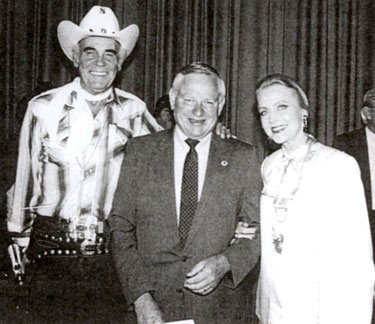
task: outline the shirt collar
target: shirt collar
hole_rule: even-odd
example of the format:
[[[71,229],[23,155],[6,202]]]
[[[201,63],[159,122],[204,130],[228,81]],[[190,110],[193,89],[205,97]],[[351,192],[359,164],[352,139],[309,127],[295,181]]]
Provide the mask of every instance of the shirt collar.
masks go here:
[[[366,137],[368,141],[372,146],[373,147],[375,147],[375,135],[366,125],[365,129],[366,133]]]
[[[75,108],[75,105],[77,101],[77,92],[74,88],[68,96],[65,103],[66,106],[71,109]],[[120,101],[114,87],[112,87],[108,97],[107,98],[105,102],[106,105],[111,103],[114,102],[118,104],[120,103]],[[75,88],[76,87],[80,87],[80,78],[76,77],[73,82]]]
[[[308,145],[307,144],[308,143],[304,144],[300,147],[291,153],[288,153],[282,146],[283,157],[287,160],[298,160],[304,157],[305,156],[308,149]]]
[[[184,141],[189,138],[185,135],[178,125],[176,125],[174,131],[174,137],[177,142],[179,145],[188,147],[188,144]],[[199,144],[198,142],[197,147],[206,145],[210,140],[212,136],[212,132],[211,132],[204,137],[200,139],[199,140]]]
[[[284,162],[295,161],[293,162],[300,161],[306,161],[306,159],[310,159],[311,158],[313,154],[312,149],[313,145],[317,142],[315,138],[312,135],[308,134],[308,137],[305,143],[300,147],[296,150],[289,154],[288,153],[284,148],[285,147],[281,147],[282,153],[282,158],[286,161]]]
[[[111,103],[113,100],[116,104],[120,104],[120,101],[114,87],[112,87],[112,90],[109,96],[106,101],[107,104]]]

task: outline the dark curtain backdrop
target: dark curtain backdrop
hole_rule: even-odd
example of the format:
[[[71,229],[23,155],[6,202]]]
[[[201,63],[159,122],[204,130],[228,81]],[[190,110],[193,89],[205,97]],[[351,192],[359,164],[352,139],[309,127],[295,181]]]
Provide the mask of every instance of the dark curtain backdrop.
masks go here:
[[[71,63],[64,55],[58,44],[56,33],[58,23],[65,19],[78,23],[93,5],[98,4],[111,7],[115,12],[122,27],[134,23],[140,27],[140,38],[134,51],[126,61],[123,70],[116,81],[117,86],[133,93],[144,99],[151,111],[157,99],[168,91],[174,75],[183,65],[196,60],[204,61],[216,67],[226,81],[228,97],[222,119],[240,139],[250,142],[261,148],[265,142],[254,107],[254,88],[257,80],[269,73],[280,72],[296,78],[306,90],[311,102],[309,129],[321,142],[330,144],[334,136],[362,126],[359,111],[363,95],[369,88],[374,86],[374,37],[375,31],[374,0],[94,0],[0,0],[0,127],[2,131],[0,139],[0,218],[4,220],[5,212],[5,193],[14,178],[19,127],[29,98],[40,91],[68,83],[76,74]],[[0,223],[0,264],[5,265],[6,246],[5,221]]]
[[[205,61],[218,69],[226,82],[228,95],[223,120],[239,138],[252,143],[259,143],[262,135],[254,108],[254,88],[257,80],[268,73],[277,72],[285,73],[297,79],[307,92],[311,102],[309,129],[320,141],[330,144],[333,136],[361,126],[359,110],[364,92],[373,86],[375,21],[373,17],[374,0],[157,0],[1,0],[0,40],[1,94],[2,105],[0,125],[3,132],[4,145],[15,148],[19,124],[25,109],[20,100],[44,88],[63,85],[76,75],[71,63],[64,55],[57,42],[56,31],[58,23],[64,19],[79,23],[84,14],[95,4],[109,6],[114,10],[122,27],[136,22],[141,32],[136,48],[126,62],[116,82],[118,86],[137,95],[145,100],[151,112],[157,99],[168,91],[173,77],[177,70],[187,63],[197,60]]]
[[[78,23],[93,5],[97,4],[112,7],[123,27],[133,23],[139,26],[141,33],[136,48],[126,62],[116,81],[117,86],[135,94],[144,99],[151,112],[157,99],[168,92],[173,76],[183,65],[196,60],[204,61],[216,67],[227,83],[227,102],[222,119],[239,138],[257,145],[262,158],[264,139],[254,107],[254,90],[257,80],[269,73],[280,72],[296,78],[307,92],[311,102],[309,129],[322,143],[331,144],[333,136],[362,126],[359,112],[363,95],[370,87],[374,87],[374,71],[375,60],[374,45],[375,23],[374,14],[375,0],[0,0],[0,130],[0,220],[0,269],[9,263],[6,250],[5,211],[5,193],[14,178],[19,127],[29,98],[46,89],[63,85],[71,80],[76,74],[71,63],[64,55],[58,44],[56,33],[58,23],[65,19]]]

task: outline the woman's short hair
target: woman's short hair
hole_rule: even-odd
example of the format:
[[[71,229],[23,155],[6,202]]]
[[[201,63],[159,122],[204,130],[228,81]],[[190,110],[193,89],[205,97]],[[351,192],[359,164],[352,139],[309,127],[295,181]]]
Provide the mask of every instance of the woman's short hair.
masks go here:
[[[281,85],[294,90],[297,95],[297,99],[301,107],[302,108],[308,110],[309,108],[309,102],[307,97],[304,91],[294,79],[286,75],[280,74],[270,74],[265,77],[258,82],[256,88],[255,94],[258,96],[259,92],[264,89],[273,85]]]
[[[220,97],[225,97],[226,90],[224,81],[221,78],[217,70],[211,66],[205,63],[201,62],[194,62],[185,66],[180,70],[178,72],[176,76],[173,81],[172,87],[174,90],[178,90],[180,86],[186,75],[192,74],[194,73],[203,74],[214,77],[217,81],[217,84]]]

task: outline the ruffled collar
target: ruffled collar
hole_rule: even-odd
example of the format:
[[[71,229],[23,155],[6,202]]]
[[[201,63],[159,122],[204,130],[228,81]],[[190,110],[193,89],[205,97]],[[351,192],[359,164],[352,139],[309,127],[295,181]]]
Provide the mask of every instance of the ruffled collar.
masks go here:
[[[305,161],[311,158],[311,149],[314,143],[316,143],[316,140],[312,135],[308,134],[307,137],[308,135],[306,142],[300,147],[292,152],[287,152],[285,148],[283,147],[281,148],[282,152],[282,157],[283,161],[297,161],[295,162],[301,161]]]

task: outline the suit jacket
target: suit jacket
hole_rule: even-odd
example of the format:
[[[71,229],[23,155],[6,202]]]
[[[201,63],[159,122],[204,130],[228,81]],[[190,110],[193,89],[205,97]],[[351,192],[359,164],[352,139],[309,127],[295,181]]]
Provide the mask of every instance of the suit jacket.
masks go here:
[[[364,128],[340,135],[335,138],[333,143],[333,147],[343,151],[355,158],[360,168],[361,172],[361,177],[364,187],[368,211],[371,230],[371,234],[373,242],[375,242],[375,214],[372,208],[371,178],[370,173],[368,150],[365,127]]]
[[[168,130],[149,136],[139,137],[128,142],[124,160],[110,219],[112,249],[115,265],[123,288],[123,292],[129,305],[142,294],[149,291],[162,309],[165,321],[193,318],[198,323],[240,323],[249,321],[251,314],[249,307],[250,283],[250,271],[257,265],[260,253],[260,245],[259,238],[252,240],[242,239],[230,245],[238,221],[242,219],[259,224],[259,201],[261,186],[260,170],[255,151],[253,147],[235,140],[223,140],[213,134],[212,136],[204,184],[202,192],[185,247],[180,249],[176,210],[174,176],[174,155],[173,130]],[[223,279],[214,291],[206,296],[199,296],[183,288],[187,273],[199,262],[208,257],[220,253],[226,256],[231,266],[231,271]]]

